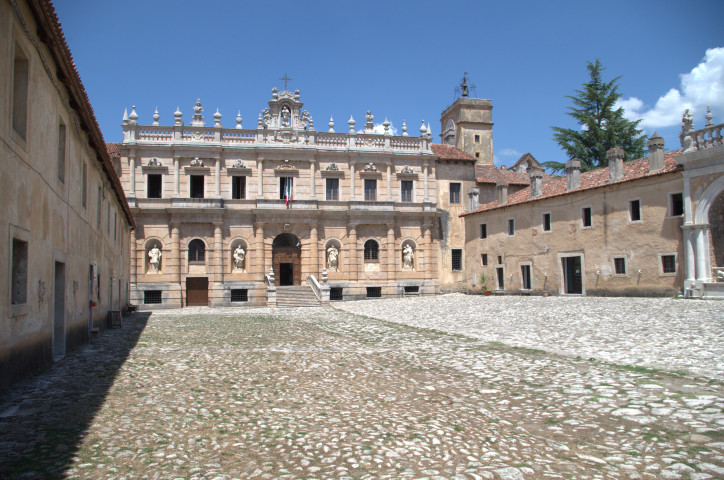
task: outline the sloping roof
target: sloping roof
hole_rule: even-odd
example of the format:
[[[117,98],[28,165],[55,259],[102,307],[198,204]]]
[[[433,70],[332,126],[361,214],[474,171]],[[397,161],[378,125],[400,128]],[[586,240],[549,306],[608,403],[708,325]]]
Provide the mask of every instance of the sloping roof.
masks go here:
[[[120,155],[120,148],[122,144],[120,143],[106,143],[106,149],[108,153],[109,157],[111,157],[111,159],[115,157],[119,157]]]
[[[51,0],[28,0],[28,4],[37,23],[38,35],[50,52],[57,68],[57,77],[65,86],[69,95],[69,105],[78,112],[83,129],[87,132],[90,145],[96,153],[108,180],[130,225],[136,229],[135,222],[124,193],[119,179],[115,172],[102,134],[86,92],[66,41],[58,18]]]
[[[572,190],[567,190],[567,177],[545,175],[542,180],[542,194],[534,198],[530,198],[530,186],[508,195],[508,202],[501,205],[496,201],[481,205],[476,210],[463,213],[461,217],[475,213],[508,207],[514,205],[538,201],[544,199],[627,182],[644,178],[657,176],[677,171],[681,169],[677,162],[677,158],[683,150],[678,150],[665,154],[665,167],[660,171],[649,173],[649,158],[643,158],[624,163],[624,176],[616,182],[609,182],[609,169],[605,167],[580,174],[580,187]]]
[[[524,172],[515,172],[508,170],[504,170],[493,165],[475,165],[475,173],[476,183],[490,183],[495,184],[502,181],[506,181],[510,184],[519,185],[529,185],[530,183],[529,174]]]
[[[444,160],[457,160],[476,161],[476,159],[463,151],[457,148],[446,145],[440,144],[431,144],[431,150],[439,159]]]

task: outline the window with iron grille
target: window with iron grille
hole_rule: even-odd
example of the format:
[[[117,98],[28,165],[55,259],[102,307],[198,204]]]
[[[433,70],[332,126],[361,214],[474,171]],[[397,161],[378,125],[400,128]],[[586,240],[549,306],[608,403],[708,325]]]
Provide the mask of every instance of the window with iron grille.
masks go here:
[[[366,288],[367,294],[367,298],[381,298],[381,287],[368,287]]]
[[[144,304],[162,304],[162,290],[145,290],[144,293]]]
[[[377,261],[379,256],[379,247],[378,243],[374,240],[367,240],[364,245],[364,261]]]
[[[401,180],[401,202],[412,202],[413,182],[410,180]]]
[[[337,201],[339,197],[338,195],[339,189],[339,179],[335,179],[327,178],[326,181],[326,199],[329,201]]]
[[[662,273],[676,273],[676,255],[661,255]]]
[[[232,199],[245,199],[245,195],[246,177],[244,176],[232,176]]]
[[[404,293],[407,294],[418,294],[419,292],[419,286],[405,286],[404,289]]]
[[[333,287],[331,288],[330,289],[330,301],[342,301],[343,299],[343,288],[341,287]]]
[[[205,262],[205,245],[202,240],[197,239],[193,239],[189,244],[188,256],[189,262]]]
[[[452,266],[452,270],[455,271],[461,271],[462,269],[462,249],[453,249],[451,250]]]
[[[231,302],[247,302],[248,300],[248,290],[246,289],[232,289],[231,292]]]

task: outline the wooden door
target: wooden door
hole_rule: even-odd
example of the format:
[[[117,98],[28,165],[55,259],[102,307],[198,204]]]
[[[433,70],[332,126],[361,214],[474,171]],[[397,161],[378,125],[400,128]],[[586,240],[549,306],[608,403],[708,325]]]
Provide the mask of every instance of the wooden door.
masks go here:
[[[186,291],[187,299],[187,306],[208,306],[208,277],[188,277],[186,279],[187,293]]]
[[[301,285],[301,249],[296,247],[274,247],[272,254],[272,261],[275,274],[275,285],[279,286],[280,284],[281,264],[291,264],[293,285]]]

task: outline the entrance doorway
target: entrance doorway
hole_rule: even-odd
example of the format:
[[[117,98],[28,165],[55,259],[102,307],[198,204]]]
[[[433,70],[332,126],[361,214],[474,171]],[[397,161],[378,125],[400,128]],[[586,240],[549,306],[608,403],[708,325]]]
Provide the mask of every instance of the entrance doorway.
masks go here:
[[[562,265],[564,281],[564,294],[582,294],[582,263],[581,256],[562,257]]]
[[[54,298],[53,321],[53,358],[62,358],[65,353],[65,267],[64,263],[59,262],[55,262],[54,275],[54,287],[53,294]]]
[[[187,306],[208,306],[208,277],[186,277],[186,288]]]
[[[279,286],[292,285],[301,285],[301,244],[298,238],[294,235],[288,233],[284,233],[277,236],[274,240],[272,246],[272,264],[275,274],[275,285]]]

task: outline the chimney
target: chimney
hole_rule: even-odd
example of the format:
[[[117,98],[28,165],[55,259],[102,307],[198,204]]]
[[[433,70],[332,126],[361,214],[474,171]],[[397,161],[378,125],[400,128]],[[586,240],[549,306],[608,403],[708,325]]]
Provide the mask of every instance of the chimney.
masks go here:
[[[648,140],[647,144],[649,151],[649,173],[662,170],[665,168],[664,153],[664,146],[665,144],[664,139],[655,132],[653,136]]]
[[[572,190],[576,189],[580,187],[580,160],[572,159],[565,164],[565,168],[567,176],[567,190]]]
[[[530,170],[530,194],[531,198],[539,197],[542,193],[542,180],[543,172],[539,170]]]
[[[469,202],[469,211],[473,211],[477,209],[479,206],[479,189],[477,188],[472,188],[468,190]]]
[[[496,186],[498,191],[498,204],[501,205],[508,203],[508,182],[504,181],[496,182]]]
[[[609,181],[614,182],[619,180],[623,178],[624,172],[623,164],[624,154],[624,150],[619,147],[615,147],[608,150],[606,154],[607,156],[609,167]]]

